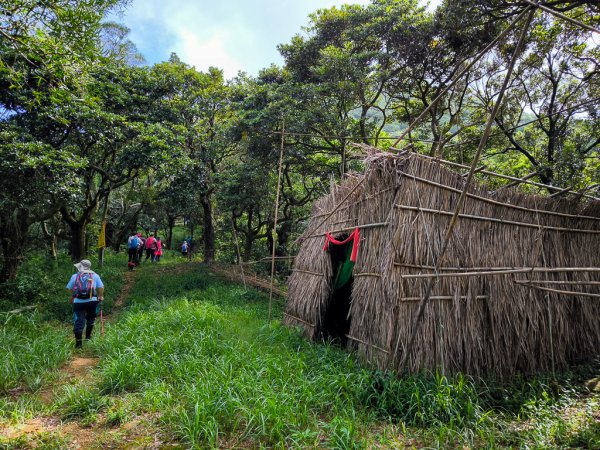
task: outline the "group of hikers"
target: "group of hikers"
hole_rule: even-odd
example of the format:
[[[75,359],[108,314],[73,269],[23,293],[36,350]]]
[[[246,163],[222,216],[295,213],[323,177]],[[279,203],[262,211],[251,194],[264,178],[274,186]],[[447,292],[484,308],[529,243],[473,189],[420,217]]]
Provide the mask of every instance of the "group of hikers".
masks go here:
[[[158,263],[163,253],[163,248],[161,238],[154,235],[151,235],[146,238],[143,237],[141,233],[134,232],[129,236],[127,244],[128,248],[128,266],[129,270],[132,270],[141,263],[145,251],[146,255],[145,262],[149,259],[154,263]]]

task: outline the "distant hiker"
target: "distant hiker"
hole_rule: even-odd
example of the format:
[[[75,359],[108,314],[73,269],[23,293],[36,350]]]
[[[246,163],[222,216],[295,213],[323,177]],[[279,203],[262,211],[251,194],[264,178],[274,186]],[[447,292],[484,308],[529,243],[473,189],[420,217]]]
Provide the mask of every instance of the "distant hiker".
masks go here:
[[[154,262],[154,255],[156,251],[156,239],[154,235],[150,235],[146,240],[145,245],[146,252],[146,256],[145,260],[151,259],[151,262]]]
[[[135,266],[137,266],[139,260],[138,257],[138,250],[139,242],[137,234],[134,230],[130,236],[129,235],[128,242],[128,266],[129,270],[134,270]]]
[[[72,299],[74,315],[74,331],[76,348],[82,347],[82,336],[85,325],[85,336],[86,340],[90,340],[93,329],[99,303],[103,300],[104,286],[100,276],[91,270],[91,262],[85,259],[74,265],[77,269],[77,273],[72,275],[66,287],[72,292]]]
[[[187,241],[185,239],[182,244],[181,249],[182,256],[187,257],[188,255],[189,249],[189,245]]]
[[[143,238],[141,233],[137,233],[138,243],[138,264],[141,264],[145,245],[145,239]]]
[[[156,239],[156,250],[154,256],[154,262],[158,263],[160,261],[160,257],[161,257],[163,253],[162,246],[162,242],[159,236]]]

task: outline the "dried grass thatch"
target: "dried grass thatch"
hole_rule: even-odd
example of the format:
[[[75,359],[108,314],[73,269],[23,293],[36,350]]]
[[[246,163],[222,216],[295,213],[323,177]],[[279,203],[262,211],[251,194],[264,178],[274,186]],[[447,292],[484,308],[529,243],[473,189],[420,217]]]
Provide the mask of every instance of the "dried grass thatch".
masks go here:
[[[491,194],[482,184],[471,187],[450,241],[445,261],[435,284],[406,367],[411,373],[426,369],[441,369],[448,372],[461,371],[475,375],[487,374],[505,378],[519,372],[528,373],[547,371],[600,356],[600,268],[600,236],[600,202],[583,203],[526,195],[507,188]],[[365,175],[349,177],[316,203],[290,278],[285,323],[303,327],[310,338],[322,337],[324,315],[331,297],[332,264],[329,254],[323,250],[324,233],[362,226],[362,235],[351,295],[349,345],[380,368],[397,369],[412,329],[416,310],[436,263],[452,213],[465,182],[462,176],[415,154],[393,155],[386,153],[370,157]]]

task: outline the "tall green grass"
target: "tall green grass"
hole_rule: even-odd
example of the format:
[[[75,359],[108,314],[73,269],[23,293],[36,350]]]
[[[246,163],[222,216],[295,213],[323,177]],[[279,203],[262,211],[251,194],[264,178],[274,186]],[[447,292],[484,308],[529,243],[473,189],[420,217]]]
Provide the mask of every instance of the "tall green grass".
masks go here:
[[[72,308],[69,302],[70,296],[65,287],[70,277],[76,271],[69,257],[63,256],[56,261],[43,257],[31,257],[22,267],[16,280],[11,284],[3,286],[4,292],[12,286],[16,289],[1,301],[5,311],[32,304],[36,305],[35,310],[24,310],[16,313],[0,312],[0,395],[5,394],[11,389],[22,388],[34,390],[42,386],[50,372],[69,358],[72,351]],[[92,259],[93,267],[102,277],[106,286],[107,296],[103,311],[110,312],[116,296],[122,288],[123,276],[126,266],[122,262],[122,257],[108,253],[104,267],[99,268],[96,261]]]
[[[200,265],[191,264],[186,272],[171,272],[160,268],[142,273],[129,302],[130,310],[119,323],[109,329],[106,338],[97,344],[97,352],[102,355],[100,388],[104,393],[112,395],[128,392],[142,392],[148,409],[161,413],[163,423],[189,445],[197,448],[216,447],[226,442],[245,442],[277,448],[323,446],[333,448],[360,448],[366,431],[373,423],[390,420],[420,427],[446,427],[460,435],[465,429],[487,423],[487,416],[479,403],[472,380],[461,377],[448,379],[440,375],[402,379],[367,369],[352,355],[331,345],[309,343],[297,332],[281,326],[278,322],[266,324],[267,304],[265,297],[254,291],[245,291],[210,274]],[[275,308],[276,316],[281,313],[281,304]]]
[[[245,290],[210,273],[206,265],[172,260],[156,265],[142,265],[136,272],[136,283],[118,320],[106,325],[106,337],[93,340],[91,348],[101,359],[93,377],[79,385],[64,388],[53,406],[62,419],[92,423],[102,414],[110,424],[122,424],[137,414],[155,417],[165,434],[176,437],[187,448],[322,448],[339,449],[420,447],[447,448],[537,448],[568,447],[595,448],[600,435],[595,418],[600,396],[586,391],[579,382],[591,373],[565,374],[562,379],[538,377],[509,385],[438,373],[403,377],[366,368],[354,355],[328,343],[309,343],[298,331],[281,326],[282,304],[275,302],[273,323],[267,323],[268,297],[254,290]],[[122,275],[124,261],[115,259],[113,269],[115,279]],[[27,335],[27,331],[13,323],[9,325],[15,336]],[[40,405],[25,403],[12,411],[31,411]],[[31,319],[36,326],[43,323],[38,314]],[[572,409],[578,411],[577,418],[564,413]],[[42,362],[40,367],[52,367],[57,362]],[[42,336],[57,330],[51,327]],[[11,320],[26,321],[26,316]],[[12,373],[27,373],[16,368]]]
[[[59,328],[52,324],[44,321],[40,312],[34,312],[25,314],[0,314],[0,320],[3,324],[0,328],[0,393],[22,386],[31,389],[39,388],[42,384],[48,368],[55,367],[64,362],[70,356],[72,344],[67,340],[67,328]]]
[[[96,347],[102,357],[100,390],[107,395],[135,394],[140,402],[137,407],[160,415],[162,424],[188,446],[194,448],[238,447],[253,448],[328,448],[345,449],[400,446],[408,443],[415,446],[452,447],[464,445],[481,448],[554,446],[562,443],[595,442],[597,431],[591,424],[592,413],[579,423],[569,425],[557,412],[579,400],[584,392],[572,390],[576,380],[564,379],[559,390],[554,379],[540,377],[508,386],[492,382],[486,383],[462,375],[448,376],[438,373],[406,377],[371,370],[349,353],[329,344],[307,342],[297,331],[281,326],[279,322],[266,323],[268,299],[256,291],[243,289],[211,274],[205,266],[190,263],[174,267],[154,267],[139,274],[139,280],[128,302],[129,310]],[[513,424],[524,419],[531,425],[526,432]],[[275,304],[274,317],[281,318],[282,304]],[[590,412],[598,396],[590,400]]]

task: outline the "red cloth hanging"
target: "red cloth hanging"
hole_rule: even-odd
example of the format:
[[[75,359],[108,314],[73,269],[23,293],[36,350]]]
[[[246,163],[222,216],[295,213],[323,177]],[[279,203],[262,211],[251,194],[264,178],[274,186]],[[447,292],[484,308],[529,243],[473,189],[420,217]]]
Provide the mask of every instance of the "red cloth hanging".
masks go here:
[[[351,255],[350,260],[352,262],[356,262],[357,255],[360,238],[360,231],[358,227],[346,238],[342,241],[339,241],[333,237],[330,233],[326,232],[325,234],[326,240],[324,246],[324,251],[327,251],[330,243],[337,245],[343,245],[353,240],[353,246]]]

